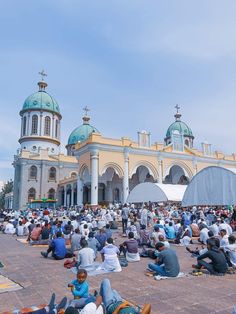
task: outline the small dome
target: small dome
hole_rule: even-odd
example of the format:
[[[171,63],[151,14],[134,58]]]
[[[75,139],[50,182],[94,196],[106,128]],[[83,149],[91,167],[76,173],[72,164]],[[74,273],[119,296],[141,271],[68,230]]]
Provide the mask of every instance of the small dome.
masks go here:
[[[39,91],[29,96],[25,101],[22,108],[21,113],[22,113],[27,110],[37,109],[41,110],[45,110],[54,112],[60,115],[60,111],[59,106],[56,100],[45,91],[43,90],[39,90]]]
[[[94,127],[89,124],[84,124],[80,126],[73,130],[69,137],[68,141],[68,145],[72,145],[77,143],[78,142],[82,142],[86,140],[87,140],[91,133],[96,132],[94,133],[99,133],[99,131]]]
[[[172,133],[177,133],[184,135],[184,136],[193,137],[193,134],[190,128],[184,122],[180,121],[176,121],[170,125],[168,129],[166,134],[166,138],[170,138]]]

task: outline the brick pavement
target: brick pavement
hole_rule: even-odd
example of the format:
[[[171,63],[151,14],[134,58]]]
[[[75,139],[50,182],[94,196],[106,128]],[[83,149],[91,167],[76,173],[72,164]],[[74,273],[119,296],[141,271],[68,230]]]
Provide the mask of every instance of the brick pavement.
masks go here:
[[[224,277],[204,276],[200,277],[190,277],[171,280],[157,281],[150,277],[144,276],[144,271],[150,259],[143,259],[138,263],[131,264],[120,273],[88,277],[91,289],[98,289],[101,280],[106,276],[111,280],[112,286],[127,298],[141,305],[147,302],[152,304],[152,313],[179,314],[187,314],[232,313],[232,309],[236,301],[236,275],[227,275]],[[63,261],[56,261],[49,259],[45,259],[40,256],[40,252],[43,248],[30,247],[15,240],[14,236],[0,234],[0,249],[1,255],[0,260],[5,264],[4,268],[0,270],[3,275],[23,286],[21,290],[10,292],[0,294],[0,313],[7,310],[45,303],[47,303],[52,292],[55,292],[58,300],[64,296],[71,297],[70,293],[67,287],[68,282],[74,278],[73,273],[63,267]],[[181,271],[188,272],[191,268],[194,261],[183,247],[174,247],[180,259]]]

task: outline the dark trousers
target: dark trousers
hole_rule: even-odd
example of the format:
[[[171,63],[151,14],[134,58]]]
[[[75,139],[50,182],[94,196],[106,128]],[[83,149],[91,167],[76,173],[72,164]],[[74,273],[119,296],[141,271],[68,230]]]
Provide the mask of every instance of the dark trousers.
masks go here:
[[[125,233],[127,228],[128,220],[129,219],[123,219],[122,217],[122,225],[123,233]]]
[[[126,256],[126,254],[127,250],[125,246],[121,245],[120,245],[119,249],[122,254],[123,252],[124,256]]]
[[[211,274],[215,275],[219,275],[220,273],[214,270],[213,264],[212,263],[208,263],[203,260],[199,260],[198,263],[198,267],[200,268],[202,266],[206,268],[209,272]]]
[[[64,257],[60,257],[55,254],[54,251],[55,253],[55,248],[50,245],[47,251],[47,253],[48,255],[51,251],[52,253],[52,257],[57,260],[61,260],[65,258],[69,258],[73,257],[73,253],[72,253],[68,251],[66,253]]]

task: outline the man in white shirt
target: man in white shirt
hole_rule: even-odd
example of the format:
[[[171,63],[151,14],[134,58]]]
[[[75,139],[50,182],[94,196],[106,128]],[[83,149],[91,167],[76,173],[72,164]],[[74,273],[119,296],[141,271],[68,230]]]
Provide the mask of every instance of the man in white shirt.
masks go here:
[[[235,236],[231,235],[230,235],[228,239],[229,243],[229,244],[224,246],[223,249],[225,253],[228,264],[233,267],[236,268],[236,240]]]
[[[93,249],[89,248],[88,245],[87,241],[84,239],[82,239],[80,245],[81,243],[82,250],[81,248],[78,252],[78,258],[77,260],[79,268],[85,268],[92,266],[94,262],[95,258],[95,254]]]
[[[14,234],[15,233],[15,229],[13,224],[9,221],[6,226],[4,230],[4,233],[7,234]]]
[[[217,223],[212,224],[209,228],[209,230],[211,230],[213,232],[214,236],[218,236],[219,234],[219,225],[218,227]]]
[[[228,224],[223,220],[221,220],[221,222],[219,226],[219,231],[223,230],[222,229],[226,230],[228,236],[232,234],[232,229],[230,225]]]
[[[228,245],[229,244],[227,232],[225,229],[222,229],[220,232],[220,247],[222,248]]]
[[[24,236],[25,234],[25,226],[21,223],[23,222],[19,221],[19,224],[16,228],[16,235],[19,236]]]
[[[207,242],[208,237],[209,239],[208,232],[209,231],[207,227],[203,225],[203,226],[200,227],[201,231],[200,229],[200,237],[199,241],[204,244],[208,243]]]

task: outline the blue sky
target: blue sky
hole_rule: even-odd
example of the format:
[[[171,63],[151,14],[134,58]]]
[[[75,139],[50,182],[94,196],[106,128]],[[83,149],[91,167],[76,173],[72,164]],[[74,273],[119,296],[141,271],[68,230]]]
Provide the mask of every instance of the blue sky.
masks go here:
[[[213,149],[236,154],[236,127],[235,123],[236,111],[236,5],[236,1],[178,0],[172,1],[106,0],[81,1],[77,0],[45,0],[37,1],[27,0],[0,1],[0,174],[0,181],[14,177],[11,163],[14,154],[19,146],[20,119],[19,112],[26,97],[37,90],[38,72],[43,68],[47,73],[48,92],[57,99],[63,116],[62,125],[62,152],[71,131],[81,123],[83,105],[88,105],[91,109],[91,122],[105,136],[118,138],[125,136],[137,140],[137,131],[145,129],[151,132],[152,142],[162,142],[168,127],[173,121],[174,107],[177,102],[181,107],[182,119],[191,127],[195,137],[195,147],[199,148],[202,140],[213,144]]]

